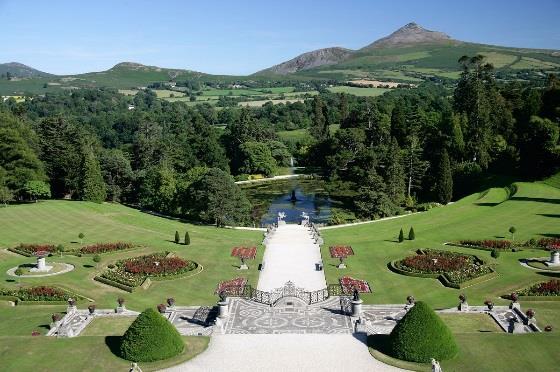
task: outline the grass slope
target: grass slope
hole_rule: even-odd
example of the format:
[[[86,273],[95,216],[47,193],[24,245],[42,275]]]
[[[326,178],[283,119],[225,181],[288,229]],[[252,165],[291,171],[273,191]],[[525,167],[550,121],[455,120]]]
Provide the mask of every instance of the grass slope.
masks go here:
[[[85,202],[61,201],[47,201],[35,204],[19,205],[0,208],[0,247],[10,247],[22,242],[38,242],[78,246],[78,234],[82,231],[85,235],[84,244],[97,242],[128,241],[143,245],[138,250],[102,255],[102,260],[97,266],[90,257],[77,257],[73,256],[53,257],[52,261],[67,262],[75,265],[76,269],[69,273],[46,278],[21,278],[15,282],[5,274],[6,270],[19,264],[34,260],[0,250],[0,277],[4,286],[14,286],[18,284],[56,284],[85,295],[95,300],[98,307],[114,307],[118,296],[124,296],[128,308],[139,310],[156,305],[169,297],[174,297],[180,305],[213,304],[216,298],[213,292],[217,283],[240,275],[245,276],[255,285],[258,272],[256,268],[264,249],[259,248],[259,255],[248,271],[241,273],[237,271],[238,260],[229,256],[234,245],[259,245],[262,236],[260,232],[225,229],[192,225],[148,214],[117,204],[97,204]],[[92,280],[108,264],[122,258],[166,250],[176,252],[179,256],[195,261],[203,266],[203,271],[195,277],[166,281],[154,281],[149,289],[130,294]],[[182,236],[187,229],[191,238],[191,246],[177,245],[172,242],[176,229]]]

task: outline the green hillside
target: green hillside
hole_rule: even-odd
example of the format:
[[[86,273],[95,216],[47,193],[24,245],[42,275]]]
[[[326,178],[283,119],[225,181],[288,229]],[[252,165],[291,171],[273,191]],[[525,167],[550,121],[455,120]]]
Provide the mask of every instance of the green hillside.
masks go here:
[[[487,61],[493,64],[496,70],[508,78],[541,78],[550,72],[560,72],[560,55],[557,51],[511,48],[452,41],[444,43],[428,44],[359,50],[349,59],[338,64],[300,71],[296,75],[300,76],[329,78],[336,79],[371,78],[386,80],[413,82],[434,77],[455,79],[459,76],[460,67],[457,61],[461,56],[481,54],[485,56]]]

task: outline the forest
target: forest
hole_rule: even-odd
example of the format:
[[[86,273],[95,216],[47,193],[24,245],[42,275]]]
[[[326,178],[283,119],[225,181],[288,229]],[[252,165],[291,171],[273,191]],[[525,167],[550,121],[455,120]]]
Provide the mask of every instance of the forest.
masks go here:
[[[215,107],[202,103],[194,106],[161,100],[148,88],[129,98],[112,89],[82,89],[31,97],[19,103],[11,98],[0,103],[0,203],[27,202],[47,198],[118,202],[161,213],[219,226],[251,224],[255,217],[251,204],[244,193],[234,182],[251,174],[274,175],[279,167],[288,166],[292,155],[300,166],[305,166],[333,187],[352,190],[356,196],[353,201],[357,217],[368,219],[391,216],[422,202],[448,203],[481,188],[484,183],[502,177],[532,180],[542,178],[556,171],[559,165],[560,81],[552,74],[545,82],[523,83],[497,80],[491,65],[480,56],[464,57],[458,61],[463,69],[460,79],[453,84],[426,82],[413,89],[396,89],[375,98],[325,92],[301,102],[278,104],[268,103],[261,107]],[[297,141],[283,141],[277,132],[305,128],[312,135]],[[333,132],[328,129],[335,123],[340,128]]]

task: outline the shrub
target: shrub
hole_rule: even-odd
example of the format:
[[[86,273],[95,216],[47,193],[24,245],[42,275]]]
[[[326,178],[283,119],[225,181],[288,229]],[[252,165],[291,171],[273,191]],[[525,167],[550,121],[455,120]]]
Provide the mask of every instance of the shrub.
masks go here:
[[[24,273],[22,268],[20,267],[19,267],[15,270],[14,274],[18,276],[23,275],[23,273]]]
[[[404,234],[402,228],[401,228],[398,238],[399,243],[402,243],[404,240]]]
[[[409,232],[408,239],[411,240],[415,240],[415,233],[413,227],[411,227]]]
[[[389,339],[389,350],[392,356],[402,360],[424,363],[428,362],[433,358],[440,360],[445,360],[451,358],[456,355],[458,351],[458,347],[450,330],[445,324],[429,306],[420,300],[407,313],[397,324],[391,333]]]
[[[120,351],[121,357],[127,360],[138,362],[148,362],[161,360],[173,357],[181,353],[184,349],[184,344],[180,335],[173,325],[155,310],[150,308],[142,312],[131,325],[125,333],[120,346]]]
[[[179,232],[177,231],[175,232],[175,236],[174,238],[175,244],[179,244],[180,240]]]
[[[93,257],[93,261],[96,263],[99,263],[101,261],[101,257],[97,254]]]
[[[186,233],[185,231],[184,244],[186,245],[190,245],[190,236],[188,230]]]
[[[113,243],[98,243],[86,246],[81,248],[80,251],[81,253],[90,254],[96,254],[115,251],[133,248],[135,246],[131,243],[123,242],[115,242]]]
[[[500,254],[500,253],[497,249],[493,249],[491,252],[491,257],[495,258],[495,259],[499,258]]]

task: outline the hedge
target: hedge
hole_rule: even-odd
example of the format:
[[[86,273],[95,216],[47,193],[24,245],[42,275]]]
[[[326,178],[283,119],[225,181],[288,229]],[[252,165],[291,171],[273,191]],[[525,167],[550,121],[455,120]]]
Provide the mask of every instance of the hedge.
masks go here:
[[[99,276],[95,276],[94,279],[96,281],[124,290],[130,293],[134,292],[134,290],[138,287],[131,287],[103,277]]]
[[[453,335],[450,330],[440,317],[424,302],[418,301],[397,324],[389,336],[389,350],[391,355],[396,358],[408,361],[424,363],[430,362],[431,358],[438,360],[445,360],[454,357],[458,352],[458,348]]]
[[[27,251],[21,250],[15,247],[9,247],[8,250],[15,253],[28,257],[33,257],[33,255]]]
[[[472,279],[466,281],[461,283],[455,283],[450,280],[445,273],[441,274],[435,273],[436,274],[422,273],[415,273],[403,270],[395,266],[395,261],[393,261],[388,264],[388,268],[395,273],[407,276],[425,278],[438,279],[444,286],[452,288],[459,289],[479,283],[497,275],[494,269],[488,267],[491,272]]]
[[[177,329],[166,319],[153,308],[148,308],[139,315],[130,326],[123,336],[120,346],[120,356],[125,359],[136,362],[151,362],[171,358],[183,352],[185,345]]]

